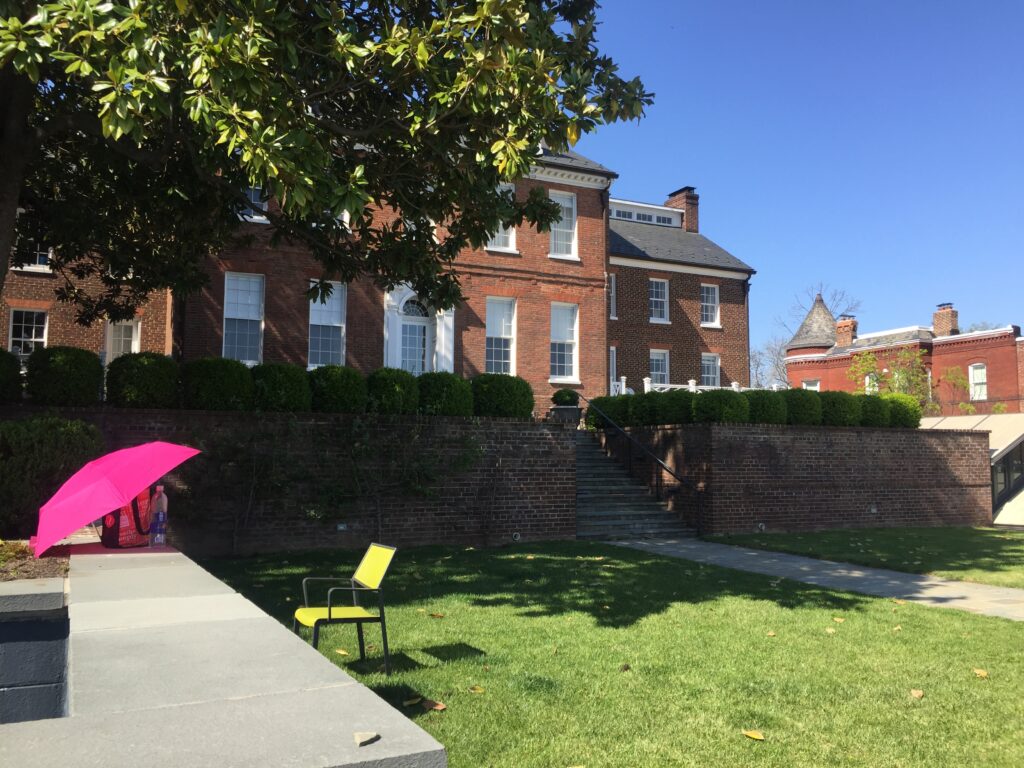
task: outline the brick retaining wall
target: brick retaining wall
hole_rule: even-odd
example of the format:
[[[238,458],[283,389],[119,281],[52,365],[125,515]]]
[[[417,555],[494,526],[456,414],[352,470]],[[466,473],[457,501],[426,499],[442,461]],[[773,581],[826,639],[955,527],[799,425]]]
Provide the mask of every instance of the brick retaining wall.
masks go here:
[[[962,525],[990,525],[993,519],[987,433],[955,431],[712,424],[657,428],[637,428],[629,431],[688,481],[676,491],[673,504],[685,521],[705,533],[757,532],[762,524],[767,532],[845,528]],[[659,470],[667,486],[676,481],[633,447],[631,473],[653,484]],[[628,460],[627,441],[620,436],[601,437],[623,464]]]

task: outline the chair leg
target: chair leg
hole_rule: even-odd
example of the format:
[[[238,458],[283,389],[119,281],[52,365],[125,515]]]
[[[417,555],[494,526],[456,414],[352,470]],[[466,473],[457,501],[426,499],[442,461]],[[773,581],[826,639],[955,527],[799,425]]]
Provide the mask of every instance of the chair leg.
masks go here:
[[[360,656],[360,661],[365,661],[365,647],[363,627],[362,623],[357,623],[357,632]]]
[[[298,635],[299,633],[298,625],[297,621],[294,617],[293,620],[293,624],[292,628],[294,633]]]
[[[320,626],[320,622],[315,622],[313,628],[312,644],[315,650],[318,648]]]
[[[388,642],[387,638],[386,625],[382,616],[381,623],[382,643],[384,655],[384,662],[385,674],[389,676],[390,674],[390,660]]]

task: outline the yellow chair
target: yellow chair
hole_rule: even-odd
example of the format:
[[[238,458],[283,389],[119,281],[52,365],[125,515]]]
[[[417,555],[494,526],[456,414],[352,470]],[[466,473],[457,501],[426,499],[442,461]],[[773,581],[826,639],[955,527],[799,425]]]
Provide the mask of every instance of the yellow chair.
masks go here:
[[[303,606],[295,611],[292,630],[298,634],[300,625],[312,628],[312,643],[315,649],[318,645],[320,628],[324,625],[340,623],[356,623],[361,661],[365,659],[365,648],[363,630],[363,623],[380,623],[386,674],[390,674],[390,662],[385,620],[384,598],[381,583],[396,552],[396,548],[372,542],[351,579],[327,577],[306,577],[302,582]],[[312,582],[348,582],[349,586],[329,588],[327,592],[327,607],[310,607],[308,585]],[[372,614],[359,604],[359,592],[377,592],[379,614]],[[352,606],[339,606],[334,603],[335,592],[352,592]]]

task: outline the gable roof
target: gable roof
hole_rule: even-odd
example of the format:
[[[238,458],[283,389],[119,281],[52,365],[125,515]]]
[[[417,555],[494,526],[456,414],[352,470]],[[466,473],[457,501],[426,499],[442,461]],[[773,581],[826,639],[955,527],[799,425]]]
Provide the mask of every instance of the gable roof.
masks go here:
[[[787,351],[804,348],[821,347],[832,348],[836,342],[835,318],[826,305],[820,293],[819,293],[796,333],[786,347]]]
[[[670,227],[612,219],[609,223],[608,249],[610,254],[624,257],[722,269],[754,274],[755,270],[707,238],[697,233],[688,232],[680,227]]]
[[[542,165],[557,167],[591,173],[612,178],[619,178],[617,173],[594,161],[589,159],[570,149],[560,152],[556,152],[543,144],[540,158],[538,162]]]

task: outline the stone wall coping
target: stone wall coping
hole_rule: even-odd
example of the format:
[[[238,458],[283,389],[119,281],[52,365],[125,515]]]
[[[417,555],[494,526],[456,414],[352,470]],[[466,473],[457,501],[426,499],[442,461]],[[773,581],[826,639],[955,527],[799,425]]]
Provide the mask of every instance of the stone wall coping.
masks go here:
[[[65,579],[61,577],[28,579],[0,582],[0,618],[19,618],[17,614],[59,610],[65,608]]]

